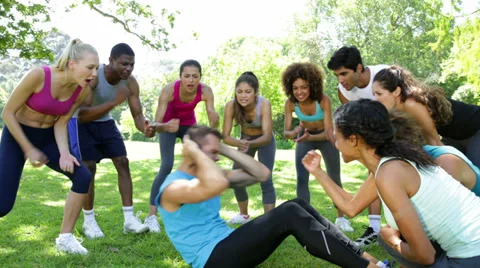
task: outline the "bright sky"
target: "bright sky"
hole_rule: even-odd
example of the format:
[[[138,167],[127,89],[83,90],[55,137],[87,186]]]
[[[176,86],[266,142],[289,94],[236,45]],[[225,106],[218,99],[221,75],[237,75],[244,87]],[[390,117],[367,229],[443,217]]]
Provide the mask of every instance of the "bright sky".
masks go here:
[[[107,62],[111,47],[120,42],[128,43],[134,50],[136,54],[136,72],[147,68],[150,62],[154,62],[163,59],[173,59],[179,61],[191,58],[202,61],[215,52],[216,48],[230,38],[238,36],[284,36],[293,19],[294,14],[302,12],[305,8],[306,0],[293,1],[289,0],[244,0],[240,1],[222,0],[163,0],[159,1],[142,1],[151,3],[154,7],[159,6],[158,10],[165,7],[172,11],[176,10],[181,13],[176,17],[175,26],[171,33],[171,38],[177,45],[178,49],[159,54],[142,45],[140,41],[134,36],[125,32],[120,24],[114,24],[109,20],[83,6],[79,7],[68,13],[57,12],[50,14],[53,25],[73,38],[79,38],[84,42],[92,44],[98,50],[101,62]],[[54,0],[55,5],[61,6],[64,0]],[[193,32],[197,32],[198,40],[193,39]],[[63,10],[60,8],[52,7],[52,10]]]

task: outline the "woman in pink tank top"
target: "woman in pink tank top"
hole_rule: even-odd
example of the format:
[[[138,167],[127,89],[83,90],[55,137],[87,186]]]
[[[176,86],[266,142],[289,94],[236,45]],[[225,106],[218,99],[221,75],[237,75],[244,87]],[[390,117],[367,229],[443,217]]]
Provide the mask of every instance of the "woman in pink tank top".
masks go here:
[[[64,215],[60,234],[56,241],[57,249],[69,253],[86,254],[87,250],[71,234],[86,196],[91,179],[91,173],[69,151],[67,131],[67,123],[75,111],[90,93],[89,83],[96,75],[96,70],[99,64],[98,54],[92,46],[75,39],[71,41],[54,67],[47,66],[34,68],[28,72],[15,89],[6,104],[2,114],[5,125],[0,142],[0,217],[7,215],[14,205],[24,165],[27,158],[34,168],[46,165],[50,168],[69,177],[73,183],[65,204]]]
[[[151,191],[149,216],[145,221],[152,221],[156,224],[158,224],[156,213],[157,209],[154,203],[160,187],[167,175],[171,172],[174,161],[174,150],[176,138],[182,139],[189,127],[197,123],[194,110],[200,101],[205,101],[208,118],[210,127],[217,128],[219,116],[214,108],[214,97],[211,87],[205,84],[200,82],[202,72],[201,65],[195,60],[187,60],[180,65],[180,79],[174,82],[167,84],[162,90],[158,103],[155,120],[150,126],[155,128],[159,134],[159,138],[161,158],[161,164],[160,169],[153,183]]]

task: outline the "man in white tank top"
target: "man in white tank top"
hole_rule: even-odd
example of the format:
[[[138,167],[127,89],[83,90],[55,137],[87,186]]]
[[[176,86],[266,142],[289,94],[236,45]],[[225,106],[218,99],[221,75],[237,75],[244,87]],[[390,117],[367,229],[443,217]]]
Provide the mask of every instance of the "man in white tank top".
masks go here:
[[[132,181],[127,154],[123,138],[114,120],[110,115],[110,111],[127,100],[136,128],[148,137],[152,137],[155,133],[148,125],[143,114],[139,94],[139,84],[131,74],[134,68],[135,55],[131,47],[123,43],[113,46],[108,65],[101,65],[98,70],[98,77],[90,83],[92,93],[83,104],[69,123],[69,134],[71,150],[82,159],[82,161],[92,174],[93,178],[83,210],[85,219],[82,228],[85,235],[91,239],[105,236],[97,223],[94,214],[94,182],[96,170],[96,164],[105,158],[111,159],[118,173],[118,186],[122,200],[124,219],[124,232],[142,233],[149,230],[149,226],[141,222],[133,213]]]
[[[372,86],[374,76],[382,69],[389,67],[388,65],[375,65],[364,67],[359,50],[355,46],[346,47],[344,46],[334,53],[326,66],[335,73],[338,81],[338,96],[341,103],[343,104],[349,101],[353,101],[361,99],[374,99]],[[370,225],[362,236],[355,241],[360,246],[365,246],[375,242],[380,230],[381,210],[381,201],[378,199],[369,206],[369,219]]]

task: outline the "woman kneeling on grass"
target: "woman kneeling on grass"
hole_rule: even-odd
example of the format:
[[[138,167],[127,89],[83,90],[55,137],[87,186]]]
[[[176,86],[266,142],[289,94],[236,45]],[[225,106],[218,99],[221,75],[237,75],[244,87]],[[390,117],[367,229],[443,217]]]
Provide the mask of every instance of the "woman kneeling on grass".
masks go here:
[[[344,104],[334,113],[334,127],[337,147],[340,151],[345,162],[357,160],[367,167],[376,176],[366,180],[355,195],[351,195],[336,185],[320,167],[321,156],[311,150],[302,162],[309,172],[313,174],[338,207],[350,216],[358,214],[380,195],[382,201],[388,226],[382,228],[379,242],[397,261],[408,267],[423,267],[431,265],[442,267],[480,267],[480,200],[477,196],[454,179],[434,162],[419,145],[395,139],[395,134],[387,110],[381,103],[369,100],[360,100]]]

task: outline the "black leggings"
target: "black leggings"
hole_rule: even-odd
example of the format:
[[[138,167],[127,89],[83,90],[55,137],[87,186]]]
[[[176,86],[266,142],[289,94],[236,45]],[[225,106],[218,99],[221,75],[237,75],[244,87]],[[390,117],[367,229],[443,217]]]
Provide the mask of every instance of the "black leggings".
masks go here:
[[[25,162],[25,155],[18,143],[12,135],[6,126],[2,133],[2,137],[0,143],[0,218],[6,215],[10,212],[14,205],[19,187],[21,177]],[[32,144],[46,155],[49,161],[46,165],[51,169],[63,174],[69,178],[72,182],[71,190],[76,193],[83,194],[87,194],[92,177],[88,169],[84,166],[82,161],[80,166],[74,165],[74,173],[69,173],[60,169],[59,163],[60,153],[55,139],[53,127],[44,129],[21,125],[23,131]],[[41,185],[41,177],[39,180],[39,189],[43,189]],[[50,189],[44,189],[46,192]]]
[[[204,267],[255,267],[267,259],[288,235],[293,235],[301,245],[311,254],[319,258],[343,267],[368,267],[369,261],[361,257],[363,251],[357,246],[336,227],[302,199],[298,198],[287,202],[259,217],[241,226],[217,244]]]

